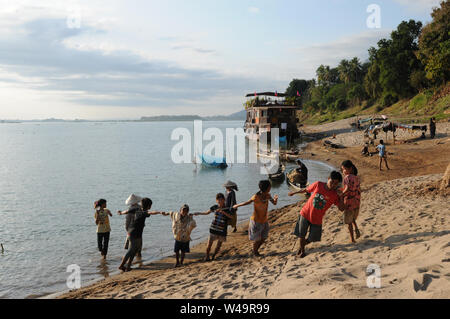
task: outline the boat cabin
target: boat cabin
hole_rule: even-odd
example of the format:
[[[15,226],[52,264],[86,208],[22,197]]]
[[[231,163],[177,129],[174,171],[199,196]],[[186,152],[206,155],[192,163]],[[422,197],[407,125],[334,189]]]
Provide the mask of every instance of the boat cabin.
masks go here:
[[[296,112],[298,108],[297,106],[286,103],[286,95],[282,93],[272,92],[264,92],[262,93],[247,94],[246,96],[247,100],[245,105],[247,113],[244,129],[248,138],[258,140],[262,134],[267,133],[269,143],[271,129],[278,128],[279,132],[280,141],[288,143],[298,136]]]

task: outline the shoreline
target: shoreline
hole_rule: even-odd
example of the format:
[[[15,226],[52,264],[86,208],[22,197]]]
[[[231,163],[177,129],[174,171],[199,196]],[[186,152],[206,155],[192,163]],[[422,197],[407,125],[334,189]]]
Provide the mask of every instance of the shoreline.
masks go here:
[[[47,294],[40,295],[34,294],[25,297],[25,299],[53,299],[62,296],[71,292],[71,289],[65,289],[58,292],[54,292]],[[124,273],[119,270],[117,270],[111,273],[110,273],[108,277],[101,277],[90,280],[83,284],[80,289],[88,287],[104,280],[111,277],[115,276],[119,276]],[[161,262],[172,259],[175,261],[175,256],[172,252],[172,254],[143,262],[140,267],[144,266],[148,266],[152,264],[157,262]],[[191,250],[197,249],[199,245],[200,246],[204,246],[208,243],[209,234],[205,234],[203,238],[199,238],[197,243],[191,247]],[[244,233],[248,228],[249,220],[250,216],[237,224],[237,228],[242,230]],[[325,166],[330,169],[335,169],[337,168],[325,162],[318,159],[310,159]],[[292,206],[298,204],[289,204],[275,209],[269,210],[269,215],[273,210],[282,209],[286,209]],[[133,262],[134,270],[138,269],[140,268],[136,268],[136,262]],[[233,233],[229,232],[227,238]],[[185,255],[188,257],[188,254]]]
[[[332,209],[325,216],[324,225],[324,237],[320,243],[313,245],[311,256],[303,260],[297,259],[292,254],[297,242],[290,234],[301,202],[270,210],[269,215],[271,229],[268,242],[262,247],[264,257],[260,259],[250,257],[250,242],[247,235],[248,220],[239,223],[237,233],[230,233],[218,257],[214,262],[206,263],[199,260],[204,254],[207,238],[191,248],[191,253],[187,254],[184,266],[175,270],[172,266],[175,262],[173,255],[149,262],[133,271],[101,278],[94,283],[90,282],[78,290],[49,295],[44,298],[222,298],[266,298],[283,296],[289,298],[317,298],[335,296],[329,292],[322,291],[320,283],[317,287],[308,279],[318,276],[304,274],[302,268],[286,270],[287,265],[308,264],[318,253],[324,261],[325,271],[330,271],[341,264],[340,258],[346,258],[345,254],[354,255],[355,245],[339,244],[347,239],[345,229],[340,224],[337,211]],[[300,155],[305,159],[320,161],[337,168],[343,159],[350,159],[356,163],[362,177],[362,190],[367,199],[363,199],[364,210],[377,212],[386,210],[390,205],[399,205],[408,200],[416,201],[405,209],[397,208],[405,219],[411,219],[410,214],[423,202],[427,202],[422,211],[428,211],[442,200],[448,200],[447,196],[429,199],[428,192],[393,201],[388,198],[398,195],[391,193],[393,185],[406,185],[404,189],[408,193],[408,187],[416,188],[425,183],[436,183],[446,168],[448,161],[445,155],[449,153],[450,147],[448,136],[450,125],[445,123],[445,133],[433,140],[428,139],[422,140],[412,137],[410,143],[399,143],[393,146],[391,140],[387,141],[388,152],[394,153],[388,157],[393,170],[380,172],[377,167],[379,157],[363,158],[359,155],[360,147],[356,145],[339,149],[328,150],[321,145],[324,138],[310,142]],[[366,250],[374,250],[374,256],[384,256],[384,240],[397,236],[397,225],[392,225],[392,235],[387,238],[373,230],[373,238],[367,235],[358,243],[355,258]],[[441,209],[444,214],[438,222],[441,231],[437,231],[436,235],[443,243],[450,235],[444,229],[449,229],[448,210]],[[410,230],[400,230],[405,233],[403,243],[408,248],[411,229],[427,229],[418,234],[429,234],[428,225],[415,218]],[[289,280],[314,286],[311,294],[294,293]],[[333,283],[333,289],[339,291],[335,297],[346,291],[346,282],[360,276],[354,274],[348,278],[342,278]],[[361,222],[364,229],[377,229],[376,222],[369,217]],[[272,268],[276,269],[260,283],[248,282],[257,273],[264,278],[267,271]],[[388,293],[380,294],[369,290],[360,296],[380,297],[393,296]],[[445,252],[447,246],[438,244],[443,249],[432,253],[444,261],[440,254]],[[389,194],[384,206],[378,207],[378,203],[383,200],[383,193]],[[296,280],[290,276],[297,271],[301,273]],[[221,284],[223,288],[215,290],[212,286]],[[355,261],[349,260],[343,263],[350,265]],[[321,129],[320,126],[313,126],[313,130]],[[209,282],[206,287],[202,285],[204,281]],[[399,295],[392,298],[401,298],[405,295]],[[388,214],[381,218],[392,218]],[[182,289],[189,290],[180,295]],[[429,240],[427,235],[422,241]],[[398,275],[393,282],[399,281]],[[349,134],[345,132],[336,136]],[[357,291],[362,294],[360,286]],[[352,132],[355,136],[360,132]]]

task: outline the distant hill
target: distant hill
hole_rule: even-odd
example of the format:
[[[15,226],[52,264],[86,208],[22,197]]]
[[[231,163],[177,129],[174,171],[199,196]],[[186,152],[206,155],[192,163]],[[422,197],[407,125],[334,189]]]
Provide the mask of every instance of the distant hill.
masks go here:
[[[222,115],[202,117],[197,115],[171,115],[153,116],[149,116],[141,117],[140,121],[191,121],[195,120],[214,121],[229,121],[240,120],[244,121],[246,117],[246,111],[244,110],[228,115]]]

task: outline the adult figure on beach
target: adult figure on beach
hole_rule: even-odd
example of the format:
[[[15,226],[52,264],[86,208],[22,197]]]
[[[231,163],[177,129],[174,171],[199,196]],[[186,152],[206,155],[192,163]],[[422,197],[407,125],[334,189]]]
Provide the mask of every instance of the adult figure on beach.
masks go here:
[[[160,212],[151,212],[147,211],[151,208],[152,204],[151,199],[147,198],[143,198],[141,201],[141,209],[135,210],[132,214],[134,215],[127,230],[128,233],[129,247],[127,252],[123,258],[119,269],[123,271],[130,271],[133,260],[137,252],[141,251],[142,247],[142,240],[143,230],[145,226],[145,219],[152,215],[160,214]],[[122,212],[118,211],[119,215],[129,214],[129,211]],[[126,269],[125,267],[126,263],[127,265]]]
[[[307,183],[308,177],[308,170],[305,164],[299,159],[297,159],[296,162],[298,166],[297,168],[290,173],[288,177],[292,183],[301,185],[299,186],[301,187],[305,187]]]
[[[233,233],[237,231],[237,209],[233,209],[232,207],[237,204],[236,200],[236,196],[235,191],[238,191],[238,187],[237,184],[229,180],[223,185],[226,189],[225,200],[225,207],[231,208],[230,209],[230,213],[232,217],[229,221],[229,225],[234,228],[233,229]]]
[[[430,120],[429,126],[430,130],[430,135],[431,139],[434,139],[436,131],[436,122],[434,117],[433,116]]]

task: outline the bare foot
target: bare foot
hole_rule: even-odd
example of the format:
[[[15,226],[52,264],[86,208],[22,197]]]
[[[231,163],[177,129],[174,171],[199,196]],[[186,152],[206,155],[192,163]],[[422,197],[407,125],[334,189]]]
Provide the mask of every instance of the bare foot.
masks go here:
[[[212,262],[214,260],[216,255],[214,253],[211,258]]]
[[[174,265],[174,268],[176,268],[180,266],[181,265],[177,263],[177,264]]]
[[[360,238],[361,234],[359,230],[360,229],[355,229],[355,231],[356,239]]]
[[[118,269],[124,272],[126,271],[126,268],[125,267],[121,265],[121,266],[118,267]]]
[[[302,252],[299,257],[302,258],[306,257],[308,255],[304,252]]]
[[[206,257],[202,260],[208,262],[212,260],[208,257],[210,256]]]

